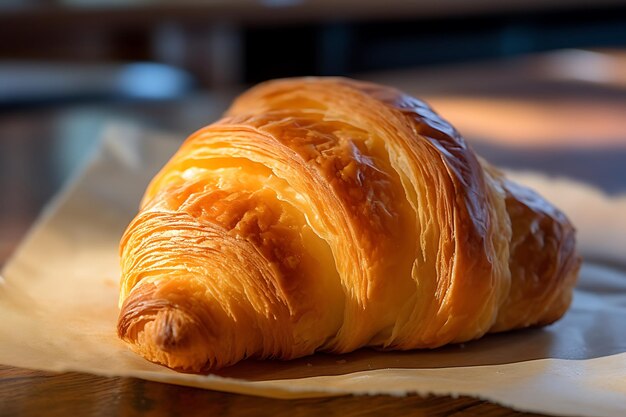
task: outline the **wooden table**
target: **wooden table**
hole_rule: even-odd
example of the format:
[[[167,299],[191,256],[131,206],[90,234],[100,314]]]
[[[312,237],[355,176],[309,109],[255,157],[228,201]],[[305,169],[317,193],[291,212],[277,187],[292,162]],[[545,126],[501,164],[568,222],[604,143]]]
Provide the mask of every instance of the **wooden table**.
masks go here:
[[[529,416],[537,414],[520,413],[486,402],[471,398],[429,397],[410,396],[401,398],[382,396],[324,398],[320,399],[280,400],[223,393],[127,378],[105,378],[77,373],[53,374],[0,366],[0,416],[60,416],[75,415],[79,416],[144,415],[154,416],[271,416],[364,416],[398,415],[407,416],[492,416]]]
[[[515,146],[517,128],[500,123],[498,133],[512,142],[493,147],[485,145],[490,139],[483,129],[492,120],[518,117],[521,109],[542,109],[539,113],[562,117],[564,122],[594,114],[593,123],[589,124],[587,136],[605,151],[595,154],[581,142],[574,154],[569,146],[559,155],[557,169],[588,179],[612,192],[626,192],[626,166],[622,162],[626,155],[626,133],[619,114],[626,114],[626,92],[605,86],[591,88],[587,85],[556,89],[545,83],[542,88],[528,89],[535,77],[546,62],[541,58],[512,64],[489,64],[425,73],[373,74],[369,77],[432,97],[440,112],[457,122],[474,137],[489,139],[478,146],[497,161],[554,169],[555,158],[538,158],[554,151],[554,146],[545,148],[540,141],[531,146],[532,152]],[[330,415],[493,416],[524,415],[509,409],[473,398],[429,397],[411,396],[400,398],[383,396],[293,400],[278,400],[208,391],[126,378],[108,378],[76,373],[55,374],[0,366],[0,416],[79,415],[83,416],[136,415],[162,416],[167,415],[248,415],[297,416]],[[233,93],[192,97],[181,102],[149,104],[123,104],[24,110],[0,114],[0,213],[0,265],[7,259],[47,199],[56,191],[71,169],[96,139],[99,125],[112,116],[147,122],[154,126],[179,131],[190,132],[223,110]],[[575,132],[584,143],[584,125],[578,124],[576,130],[539,130],[532,134],[550,133],[549,144],[559,144],[558,135],[568,137]],[[585,159],[585,170],[578,169],[580,154]],[[72,153],[74,159],[58,162]],[[546,108],[546,95],[553,103]],[[600,136],[597,126],[604,126]],[[476,117],[465,117],[472,111]],[[551,118],[560,126],[560,119]],[[501,117],[493,114],[501,110]]]

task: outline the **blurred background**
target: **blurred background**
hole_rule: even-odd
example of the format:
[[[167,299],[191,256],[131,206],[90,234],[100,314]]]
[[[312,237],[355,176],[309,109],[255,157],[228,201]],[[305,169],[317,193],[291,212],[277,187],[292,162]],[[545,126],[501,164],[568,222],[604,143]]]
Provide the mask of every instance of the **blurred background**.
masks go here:
[[[95,146],[106,124],[129,123],[169,132],[180,138],[218,118],[233,97],[247,86],[270,78],[305,75],[345,75],[393,85],[427,100],[462,132],[480,153],[497,164],[510,168],[538,170],[588,182],[611,194],[626,193],[626,1],[614,0],[417,0],[17,0],[0,0],[0,264],[7,258],[43,206]]]

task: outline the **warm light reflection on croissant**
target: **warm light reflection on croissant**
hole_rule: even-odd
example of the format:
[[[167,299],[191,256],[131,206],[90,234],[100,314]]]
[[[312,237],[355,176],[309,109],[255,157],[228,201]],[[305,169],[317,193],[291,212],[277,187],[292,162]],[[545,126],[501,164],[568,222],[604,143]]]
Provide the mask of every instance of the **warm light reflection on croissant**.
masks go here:
[[[199,372],[230,365],[248,357],[291,359],[321,351],[343,353],[365,346],[399,350],[434,347],[479,338],[485,333],[548,324],[560,318],[569,307],[580,261],[575,251],[574,230],[564,215],[532,191],[511,182],[484,161],[479,160],[455,130],[424,103],[391,88],[345,79],[304,78],[265,82],[239,97],[223,119],[193,134],[148,186],[139,214],[129,226],[121,242],[122,274],[118,333],[143,357],[179,370]]]

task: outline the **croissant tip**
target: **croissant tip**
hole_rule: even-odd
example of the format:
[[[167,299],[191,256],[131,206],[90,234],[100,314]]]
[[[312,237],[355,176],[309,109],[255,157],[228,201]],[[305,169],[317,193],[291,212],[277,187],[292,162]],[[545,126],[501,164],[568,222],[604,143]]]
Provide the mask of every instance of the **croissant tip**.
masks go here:
[[[197,332],[194,324],[184,312],[177,308],[167,308],[158,312],[153,322],[153,332],[152,337],[154,342],[157,347],[164,351],[169,352],[182,348],[189,342],[190,336]]]
[[[188,311],[190,306],[159,297],[153,284],[137,287],[125,301],[120,312],[117,329],[119,337],[129,343],[132,348],[153,362],[159,363],[183,372],[198,372],[214,362],[209,352],[197,347],[206,345],[206,338],[208,333],[214,336],[211,329],[206,328],[207,323],[197,318],[193,311]]]

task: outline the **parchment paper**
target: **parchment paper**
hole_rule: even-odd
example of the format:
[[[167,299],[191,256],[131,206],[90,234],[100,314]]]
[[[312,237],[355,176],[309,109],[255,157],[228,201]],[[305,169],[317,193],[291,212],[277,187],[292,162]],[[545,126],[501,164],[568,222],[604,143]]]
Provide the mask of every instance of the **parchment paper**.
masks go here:
[[[585,262],[572,308],[562,320],[549,327],[488,336],[473,342],[432,350],[398,353],[378,353],[367,349],[343,356],[317,355],[293,361],[248,361],[210,376],[181,374],[148,362],[128,350],[115,336],[119,271],[117,247],[120,236],[135,212],[147,182],[179,145],[178,141],[131,126],[110,126],[96,154],[68,187],[51,203],[7,265],[0,278],[0,364],[52,371],[80,371],[103,375],[131,376],[145,379],[225,391],[281,398],[294,398],[347,394],[380,394],[403,395],[407,393],[469,395],[497,402],[520,410],[582,416],[625,416],[626,408],[626,198],[609,198],[592,188],[565,180],[548,179],[536,174],[513,174],[562,207],[578,225],[580,245],[587,258],[604,261],[604,265]]]

